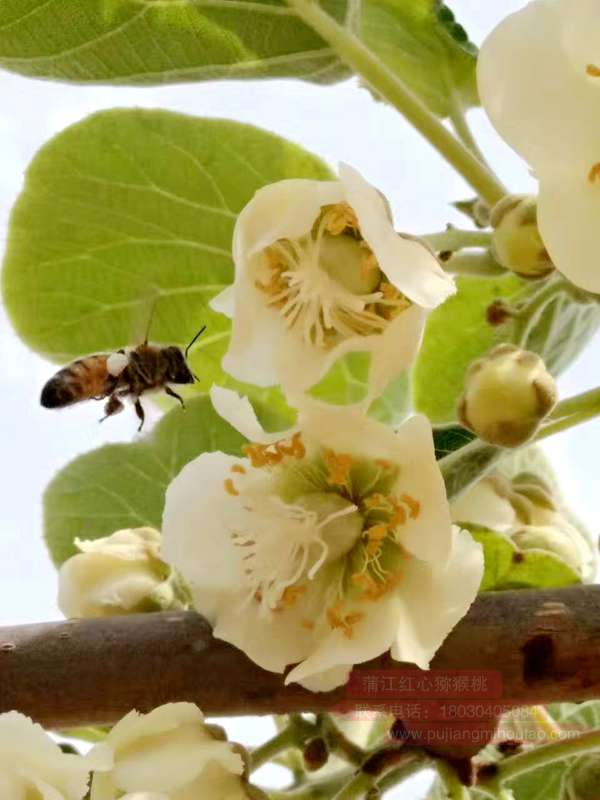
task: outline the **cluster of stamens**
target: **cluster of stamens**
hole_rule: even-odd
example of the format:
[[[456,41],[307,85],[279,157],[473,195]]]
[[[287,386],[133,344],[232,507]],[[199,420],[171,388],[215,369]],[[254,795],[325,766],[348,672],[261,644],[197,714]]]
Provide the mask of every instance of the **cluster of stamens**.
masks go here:
[[[401,579],[398,569],[387,570],[381,562],[385,547],[401,550],[400,528],[420,516],[420,502],[410,495],[378,490],[395,483],[397,468],[387,460],[368,462],[372,475],[361,485],[353,471],[361,463],[351,454],[324,449],[309,461],[300,432],[290,438],[268,445],[255,443],[244,446],[251,467],[235,463],[224,483],[224,489],[230,495],[241,498],[245,523],[230,533],[234,545],[249,551],[243,556],[244,572],[248,580],[248,597],[270,612],[280,612],[294,607],[308,589],[308,584],[328,560],[331,548],[324,528],[338,518],[359,513],[362,520],[362,531],[348,549],[354,569],[349,576],[345,567],[326,592],[321,621],[351,639],[355,627],[364,617],[363,611],[345,611],[345,594],[351,586],[360,601],[377,601],[397,586]],[[275,494],[253,498],[234,482],[238,476],[247,477],[252,470],[268,471],[270,481],[294,462],[318,481],[315,490],[320,495],[331,493],[346,501],[344,507],[321,516],[308,505],[285,501]],[[300,625],[307,630],[313,630],[317,623],[312,619],[303,619]],[[356,570],[358,557],[362,565]]]
[[[375,256],[361,236],[358,220],[352,208],[345,202],[325,207],[311,232],[297,240],[281,239],[268,246],[264,251],[267,274],[255,281],[255,286],[268,296],[267,305],[280,311],[288,328],[299,330],[306,343],[321,348],[333,347],[340,340],[354,336],[366,336],[382,333],[390,321],[411,305],[410,301],[385,279]],[[373,291],[358,293],[352,291],[341,282],[327,274],[321,263],[323,243],[326,235],[333,237],[349,236],[363,252],[359,268],[364,279],[368,279],[374,272],[375,287]]]

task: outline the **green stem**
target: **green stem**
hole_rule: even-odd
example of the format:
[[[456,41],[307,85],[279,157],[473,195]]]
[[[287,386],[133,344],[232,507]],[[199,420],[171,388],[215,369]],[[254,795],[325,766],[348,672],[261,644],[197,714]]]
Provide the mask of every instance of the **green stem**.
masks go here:
[[[561,277],[553,276],[544,283],[540,289],[534,291],[519,309],[518,314],[515,318],[513,338],[514,343],[521,348],[525,347],[532,331],[535,327],[547,306],[560,294],[564,291],[567,286],[566,282]]]
[[[450,273],[474,277],[497,277],[502,275],[506,275],[506,269],[496,262],[489,252],[485,251],[481,252],[472,252],[459,253],[448,260],[442,263],[443,268]]]
[[[451,124],[459,138],[463,143],[488,170],[491,174],[495,174],[489,164],[473,134],[468,122],[466,111],[457,92],[453,91],[451,97],[450,115],[449,116]],[[508,194],[507,189],[504,194]],[[499,184],[501,182],[497,179]]]
[[[505,189],[479,159],[434,116],[417,96],[374,54],[364,45],[362,41],[324,11],[315,0],[285,0],[288,4],[304,22],[315,30],[337,53],[371,88],[404,115],[407,120],[427,139],[489,205],[494,205],[505,196]]]
[[[497,771],[493,777],[481,781],[477,788],[493,795],[499,794],[505,782],[515,779],[521,775],[541,768],[557,761],[586,754],[600,750],[600,731],[592,731],[581,735],[537,747],[507,758],[503,761],[498,763]]]
[[[467,248],[489,248],[492,241],[492,234],[486,231],[466,230],[456,228],[451,226],[444,231],[422,235],[420,238],[427,242],[434,250],[443,252],[446,251],[453,252]]]
[[[304,719],[299,715],[291,715],[289,725],[282,730],[268,741],[254,749],[251,754],[250,759],[251,765],[249,770],[254,771],[263,764],[269,761],[282,752],[292,747],[302,747],[308,738],[315,735],[315,726],[311,723]]]
[[[434,762],[446,796],[450,800],[469,800],[470,794],[468,790],[461,782],[454,768],[446,761],[439,759]]]
[[[366,756],[366,752],[360,747],[350,740],[339,728],[329,714],[319,714],[317,717],[317,725],[330,748],[334,753],[348,762],[356,766],[361,765]]]

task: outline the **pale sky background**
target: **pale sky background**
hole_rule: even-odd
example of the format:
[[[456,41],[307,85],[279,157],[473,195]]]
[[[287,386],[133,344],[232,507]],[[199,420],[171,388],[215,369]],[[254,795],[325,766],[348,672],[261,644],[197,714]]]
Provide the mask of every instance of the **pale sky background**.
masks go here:
[[[377,103],[353,81],[327,89],[292,81],[206,83],[143,89],[74,86],[36,81],[0,72],[0,223],[5,233],[8,213],[22,185],[23,173],[37,149],[54,134],[91,113],[116,106],[162,108],[201,116],[224,117],[257,125],[294,140],[334,165],[343,160],[355,166],[392,201],[397,228],[417,234],[442,229],[447,221],[462,222],[448,207],[448,202],[470,196],[470,190],[402,118],[382,103]],[[56,368],[27,350],[14,335],[0,307],[0,387],[3,476],[0,486],[0,625],[57,619],[60,615],[55,605],[56,579],[41,538],[41,497],[44,487],[58,469],[79,454],[107,442],[131,440],[136,425],[130,409],[99,427],[100,405],[91,403],[56,414],[39,407],[39,389]],[[597,501],[596,452],[600,444],[600,423],[592,422],[580,429],[555,437],[547,447],[570,503],[596,536],[600,528],[600,508]],[[512,191],[524,191],[534,186],[523,164],[495,135],[479,110],[470,115],[486,153]],[[503,16],[525,4],[520,0],[450,0],[452,9],[477,43]],[[598,339],[559,381],[563,397],[598,384]],[[259,743],[271,728],[268,719],[232,722],[231,730],[248,744]],[[421,797],[428,780],[421,777],[401,797]]]

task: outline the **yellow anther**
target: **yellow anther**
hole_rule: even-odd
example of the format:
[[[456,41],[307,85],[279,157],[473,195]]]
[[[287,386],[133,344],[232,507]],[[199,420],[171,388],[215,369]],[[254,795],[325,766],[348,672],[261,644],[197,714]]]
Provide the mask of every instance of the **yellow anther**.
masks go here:
[[[406,505],[408,506],[411,519],[415,519],[419,517],[421,505],[419,501],[415,499],[411,496],[407,494],[400,495],[400,500]]]
[[[349,488],[349,476],[350,470],[354,462],[354,458],[348,454],[338,453],[329,449],[325,451],[324,457],[328,472],[327,477],[327,482],[329,485],[338,486]]]
[[[384,539],[387,535],[389,531],[389,526],[383,522],[378,524],[374,525],[367,529],[366,533],[370,541],[380,541]]]
[[[299,598],[306,592],[306,586],[287,586],[281,597],[281,602],[286,608],[290,608],[294,606]]]
[[[243,453],[250,459],[252,467],[256,468],[260,468],[267,465],[268,461],[265,455],[266,446],[259,444],[250,444],[242,446]]]
[[[590,183],[595,183],[600,177],[600,162],[596,162],[591,168],[588,174],[588,179]]]
[[[386,459],[375,459],[375,464],[383,469],[391,469],[393,466],[392,462]]]
[[[342,601],[340,600],[332,607],[327,609],[326,613],[329,624],[332,629],[338,629],[342,630],[344,636],[350,640],[353,636],[353,627],[364,618],[364,614],[360,612],[342,615]]]
[[[371,251],[367,251],[362,259],[360,267],[362,276],[368,279],[370,274],[373,270],[377,270],[379,266],[376,256]]]
[[[385,300],[395,300],[400,297],[400,293],[398,289],[390,283],[386,282],[382,282],[380,286],[380,290]]]
[[[586,67],[586,74],[592,77],[600,77],[600,67],[599,67],[594,64],[588,64]]]
[[[276,443],[275,447],[278,453],[279,453],[283,456],[290,456],[300,460],[306,455],[306,449],[302,441],[300,432],[297,432],[289,442],[283,441]]]
[[[229,494],[233,496],[237,496],[240,494],[235,487],[231,478],[227,478],[224,482],[225,491]]]
[[[302,629],[303,628],[307,630],[313,630],[315,626],[314,622],[308,619],[303,619],[301,622]]]
[[[242,465],[238,464],[234,464],[231,468],[230,470],[232,473],[245,474],[246,474],[246,468]]]
[[[326,211],[325,227],[327,232],[335,236],[343,233],[349,228],[356,231],[360,230],[357,217],[353,209],[349,204],[342,202],[333,206]]]
[[[384,495],[379,493],[375,493],[367,497],[364,501],[366,507],[372,509],[370,508],[382,507],[387,505],[387,501]]]

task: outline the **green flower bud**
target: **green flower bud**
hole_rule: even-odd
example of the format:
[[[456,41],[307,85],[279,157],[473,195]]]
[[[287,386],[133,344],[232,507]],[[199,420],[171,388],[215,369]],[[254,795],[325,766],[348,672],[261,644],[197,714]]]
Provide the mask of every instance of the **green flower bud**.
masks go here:
[[[534,353],[522,350],[512,345],[500,345],[483,358],[473,362],[466,375],[465,390],[459,404],[458,412],[461,423],[487,442],[505,447],[518,447],[531,437],[555,405],[557,397],[556,385],[541,359]]]
[[[557,556],[581,576],[586,568],[590,558],[589,547],[581,534],[576,528],[565,521],[557,513],[555,525],[535,526],[531,525],[525,526],[514,533],[512,537],[513,542],[522,550],[536,549],[545,551]]]
[[[494,208],[491,215],[491,223],[494,228],[492,243],[493,255],[501,265],[522,277],[534,279],[544,277],[554,270],[554,266],[541,238],[537,223],[537,206],[534,196],[508,196],[499,202]]]

